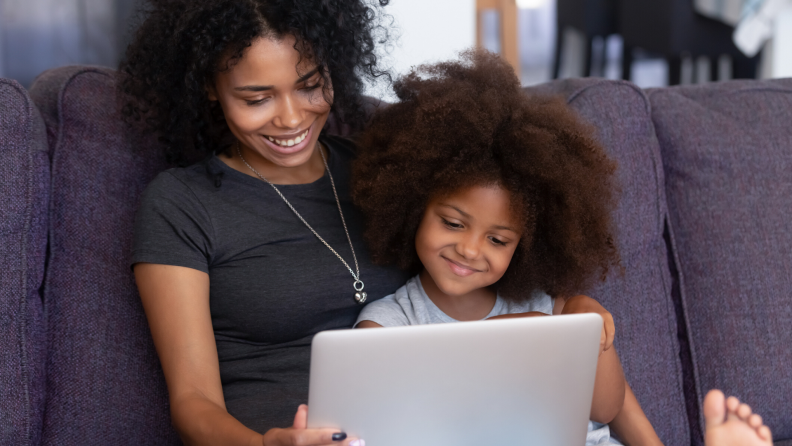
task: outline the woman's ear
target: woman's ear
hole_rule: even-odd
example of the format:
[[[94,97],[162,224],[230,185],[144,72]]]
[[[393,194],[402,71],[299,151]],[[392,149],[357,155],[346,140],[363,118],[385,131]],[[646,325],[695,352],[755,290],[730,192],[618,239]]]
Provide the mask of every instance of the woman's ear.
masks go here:
[[[205,86],[205,91],[206,89],[207,96],[210,101],[218,101],[218,97],[215,86],[210,84],[209,84]]]

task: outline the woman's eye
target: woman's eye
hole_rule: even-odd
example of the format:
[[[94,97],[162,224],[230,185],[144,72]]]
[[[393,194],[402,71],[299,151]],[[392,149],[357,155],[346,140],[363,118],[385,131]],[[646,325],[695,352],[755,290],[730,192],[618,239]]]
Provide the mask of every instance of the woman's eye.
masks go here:
[[[318,81],[310,85],[305,85],[303,88],[303,90],[307,91],[311,91],[316,89],[320,87],[321,86],[321,82],[318,82]]]
[[[260,104],[265,102],[265,101],[270,98],[261,98],[263,99],[253,100],[246,100],[246,104],[249,106],[259,105]]]

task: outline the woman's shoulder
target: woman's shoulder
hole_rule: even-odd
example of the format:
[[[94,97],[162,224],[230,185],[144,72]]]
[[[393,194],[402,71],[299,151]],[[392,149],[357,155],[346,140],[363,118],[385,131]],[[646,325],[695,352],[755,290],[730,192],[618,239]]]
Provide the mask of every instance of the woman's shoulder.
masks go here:
[[[216,167],[212,167],[214,159],[208,161],[185,167],[176,167],[165,170],[156,175],[152,181],[147,185],[144,194],[144,199],[164,196],[172,198],[180,197],[186,199],[195,199],[197,191],[208,187],[218,180],[218,176],[222,180],[222,170]]]

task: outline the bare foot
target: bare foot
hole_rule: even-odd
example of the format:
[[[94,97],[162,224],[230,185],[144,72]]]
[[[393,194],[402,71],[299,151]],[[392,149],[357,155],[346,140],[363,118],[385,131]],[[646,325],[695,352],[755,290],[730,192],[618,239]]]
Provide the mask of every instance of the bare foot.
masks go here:
[[[711,390],[707,395],[704,401],[704,413],[706,430],[705,437],[705,446],[773,446],[770,429],[763,424],[761,416],[754,414],[749,406],[741,403],[738,399],[732,396],[727,399],[720,390]]]

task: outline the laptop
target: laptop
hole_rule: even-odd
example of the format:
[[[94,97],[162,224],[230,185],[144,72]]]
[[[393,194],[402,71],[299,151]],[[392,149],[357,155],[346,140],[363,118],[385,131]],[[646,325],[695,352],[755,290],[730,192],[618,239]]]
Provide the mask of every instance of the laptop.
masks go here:
[[[364,439],[367,446],[439,446],[524,445],[563,446],[584,445],[592,400],[603,318],[595,314],[570,315],[386,328],[327,331],[317,334],[312,342],[308,428],[337,428],[352,436]]]

